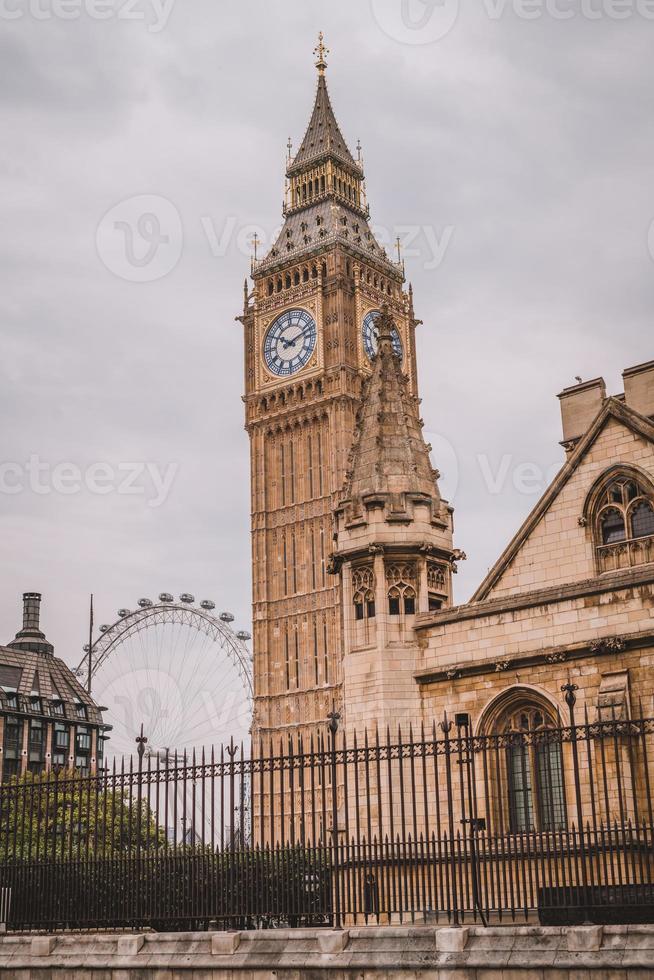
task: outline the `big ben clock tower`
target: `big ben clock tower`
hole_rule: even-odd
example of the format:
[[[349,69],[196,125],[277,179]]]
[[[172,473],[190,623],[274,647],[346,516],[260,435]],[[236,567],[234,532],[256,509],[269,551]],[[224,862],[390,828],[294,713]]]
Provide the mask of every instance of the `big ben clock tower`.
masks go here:
[[[342,699],[343,629],[339,577],[330,574],[335,498],[344,483],[364,381],[369,376],[378,341],[376,323],[382,307],[387,307],[394,322],[392,345],[401,362],[412,398],[416,396],[415,325],[410,297],[404,290],[402,265],[390,260],[371,232],[360,152],[355,160],[343,138],[330,102],[325,76],[327,52],[321,36],[316,52],[318,76],[315,103],[306,133],[295,156],[288,155],[283,230],[266,256],[253,262],[253,293],[246,291],[244,312],[246,425],[251,445],[251,480],[255,737],[292,732],[310,733]]]

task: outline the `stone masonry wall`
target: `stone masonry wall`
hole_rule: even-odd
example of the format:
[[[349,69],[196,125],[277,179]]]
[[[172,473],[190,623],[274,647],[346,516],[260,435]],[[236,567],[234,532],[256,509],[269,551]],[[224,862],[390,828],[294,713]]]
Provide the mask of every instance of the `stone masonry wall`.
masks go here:
[[[412,927],[356,928],[341,931],[317,930],[277,930],[253,932],[119,935],[11,935],[0,939],[0,974],[14,980],[161,980],[222,978],[244,980],[307,980],[312,977],[336,980],[392,977],[396,980],[522,980],[591,980],[644,980],[654,974],[654,926],[544,928],[540,927],[442,928],[416,926]]]

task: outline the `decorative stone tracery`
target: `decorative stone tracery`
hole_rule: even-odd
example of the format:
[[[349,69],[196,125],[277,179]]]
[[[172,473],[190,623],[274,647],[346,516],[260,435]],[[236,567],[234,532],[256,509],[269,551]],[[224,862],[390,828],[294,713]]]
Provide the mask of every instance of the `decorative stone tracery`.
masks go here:
[[[388,612],[390,616],[409,615],[414,615],[416,611],[417,590],[416,579],[417,581],[416,566],[414,562],[395,562],[386,566],[386,574],[388,605]]]

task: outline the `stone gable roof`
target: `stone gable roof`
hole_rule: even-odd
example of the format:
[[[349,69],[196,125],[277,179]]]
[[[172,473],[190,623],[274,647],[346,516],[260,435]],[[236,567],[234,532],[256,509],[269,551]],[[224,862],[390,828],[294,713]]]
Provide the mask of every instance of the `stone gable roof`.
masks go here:
[[[654,442],[654,423],[647,418],[627,406],[620,398],[612,397],[606,400],[601,410],[585,435],[579,441],[568,459],[552,483],[470,600],[471,603],[483,602],[491,598],[493,591],[510,565],[516,558],[532,533],[578,468],[609,422],[614,419],[649,442]]]

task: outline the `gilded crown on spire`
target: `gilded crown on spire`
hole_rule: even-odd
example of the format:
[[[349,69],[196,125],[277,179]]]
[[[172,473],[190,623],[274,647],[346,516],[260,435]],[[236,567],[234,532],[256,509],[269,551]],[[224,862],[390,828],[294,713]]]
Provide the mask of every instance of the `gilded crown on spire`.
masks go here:
[[[330,53],[329,49],[324,44],[324,35],[322,31],[319,33],[318,46],[313,50],[317,58],[316,67],[320,75],[324,75],[327,67],[326,55]]]

